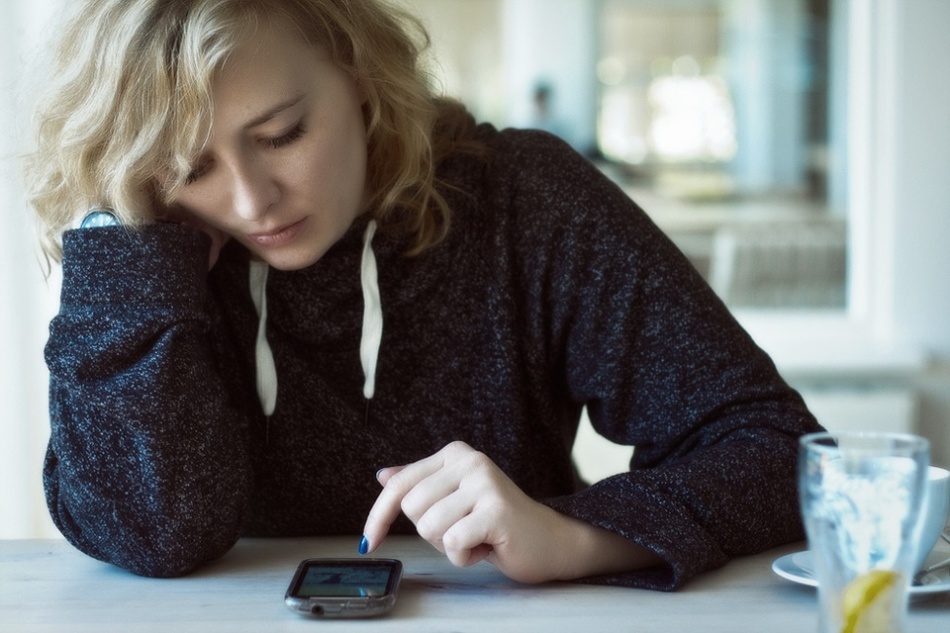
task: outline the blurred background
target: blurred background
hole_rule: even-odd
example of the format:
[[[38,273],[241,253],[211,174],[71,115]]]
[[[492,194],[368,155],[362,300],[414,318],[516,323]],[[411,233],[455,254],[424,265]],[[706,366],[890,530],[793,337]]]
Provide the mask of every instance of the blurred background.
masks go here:
[[[428,59],[434,86],[464,101],[479,119],[499,126],[535,127],[557,134],[593,161],[647,211],[692,261],[828,427],[909,430],[932,440],[934,464],[950,466],[950,115],[950,37],[950,3],[943,0],[401,0],[424,20],[434,41]],[[5,3],[0,12],[0,200],[5,226],[0,235],[0,290],[0,539],[55,535],[42,498],[40,475],[49,428],[43,346],[58,297],[57,273],[45,280],[19,178],[18,154],[30,146],[31,81],[39,76],[55,19],[69,0],[34,0],[30,3]],[[599,440],[585,425],[579,434],[577,454],[583,475],[595,479],[623,468],[630,452]]]

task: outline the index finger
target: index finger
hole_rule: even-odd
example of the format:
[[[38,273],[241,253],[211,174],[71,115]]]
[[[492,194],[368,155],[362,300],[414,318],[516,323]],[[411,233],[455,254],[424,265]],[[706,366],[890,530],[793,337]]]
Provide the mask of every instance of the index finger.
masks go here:
[[[402,510],[401,505],[404,498],[419,482],[439,470],[444,463],[439,452],[407,466],[379,470],[378,477],[383,488],[368,515],[365,524],[359,550],[360,554],[366,554],[376,550],[387,534],[390,527]]]

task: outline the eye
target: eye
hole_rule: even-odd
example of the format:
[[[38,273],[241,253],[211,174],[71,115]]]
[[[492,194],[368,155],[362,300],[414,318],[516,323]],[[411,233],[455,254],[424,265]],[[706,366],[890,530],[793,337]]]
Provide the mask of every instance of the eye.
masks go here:
[[[276,137],[262,139],[262,143],[271,148],[278,149],[291,144],[301,138],[306,131],[303,122],[299,122],[286,132]],[[207,161],[198,164],[194,168],[187,176],[184,183],[185,186],[192,184],[206,174],[209,171],[211,164]]]
[[[291,144],[301,138],[306,131],[302,122],[299,122],[285,133],[273,138],[265,139],[265,143],[272,148],[277,149]]]
[[[186,177],[184,184],[186,186],[193,183],[204,175],[208,171],[210,167],[208,162],[202,162],[195,167]]]

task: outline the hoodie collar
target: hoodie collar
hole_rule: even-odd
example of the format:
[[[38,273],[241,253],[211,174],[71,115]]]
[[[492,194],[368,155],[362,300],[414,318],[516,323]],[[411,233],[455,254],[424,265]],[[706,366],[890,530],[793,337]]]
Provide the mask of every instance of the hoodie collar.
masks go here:
[[[368,221],[363,232],[363,246],[360,261],[360,279],[364,304],[360,348],[360,360],[364,375],[363,395],[368,401],[375,395],[376,371],[383,330],[383,317],[378,280],[377,263],[372,243],[377,227],[375,220]],[[267,339],[267,294],[266,290],[269,268],[265,262],[250,260],[249,283],[251,296],[258,316],[258,328],[255,346],[256,385],[263,412],[268,418],[275,410],[278,384],[278,379],[272,350]]]

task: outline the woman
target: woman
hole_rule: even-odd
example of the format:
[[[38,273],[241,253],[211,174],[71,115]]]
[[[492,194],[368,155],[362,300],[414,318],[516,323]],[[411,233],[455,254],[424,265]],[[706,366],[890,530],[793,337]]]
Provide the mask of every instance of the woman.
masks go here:
[[[389,532],[418,532],[459,566],[486,559],[524,583],[564,578],[669,590],[732,557],[802,538],[795,487],[796,438],[818,427],[802,403],[679,253],[635,205],[583,159],[549,135],[476,125],[460,104],[433,97],[417,64],[425,36],[413,20],[378,0],[100,0],[86,3],[65,34],[52,94],[39,113],[39,146],[30,163],[33,202],[43,223],[47,253],[63,262],[62,306],[49,338],[52,432],[44,475],[50,511],[63,534],[82,551],[144,575],[184,574],[226,552],[243,535],[361,534],[359,553],[376,550]],[[571,464],[571,444],[585,404],[599,433],[636,448],[630,471],[586,487]]]

